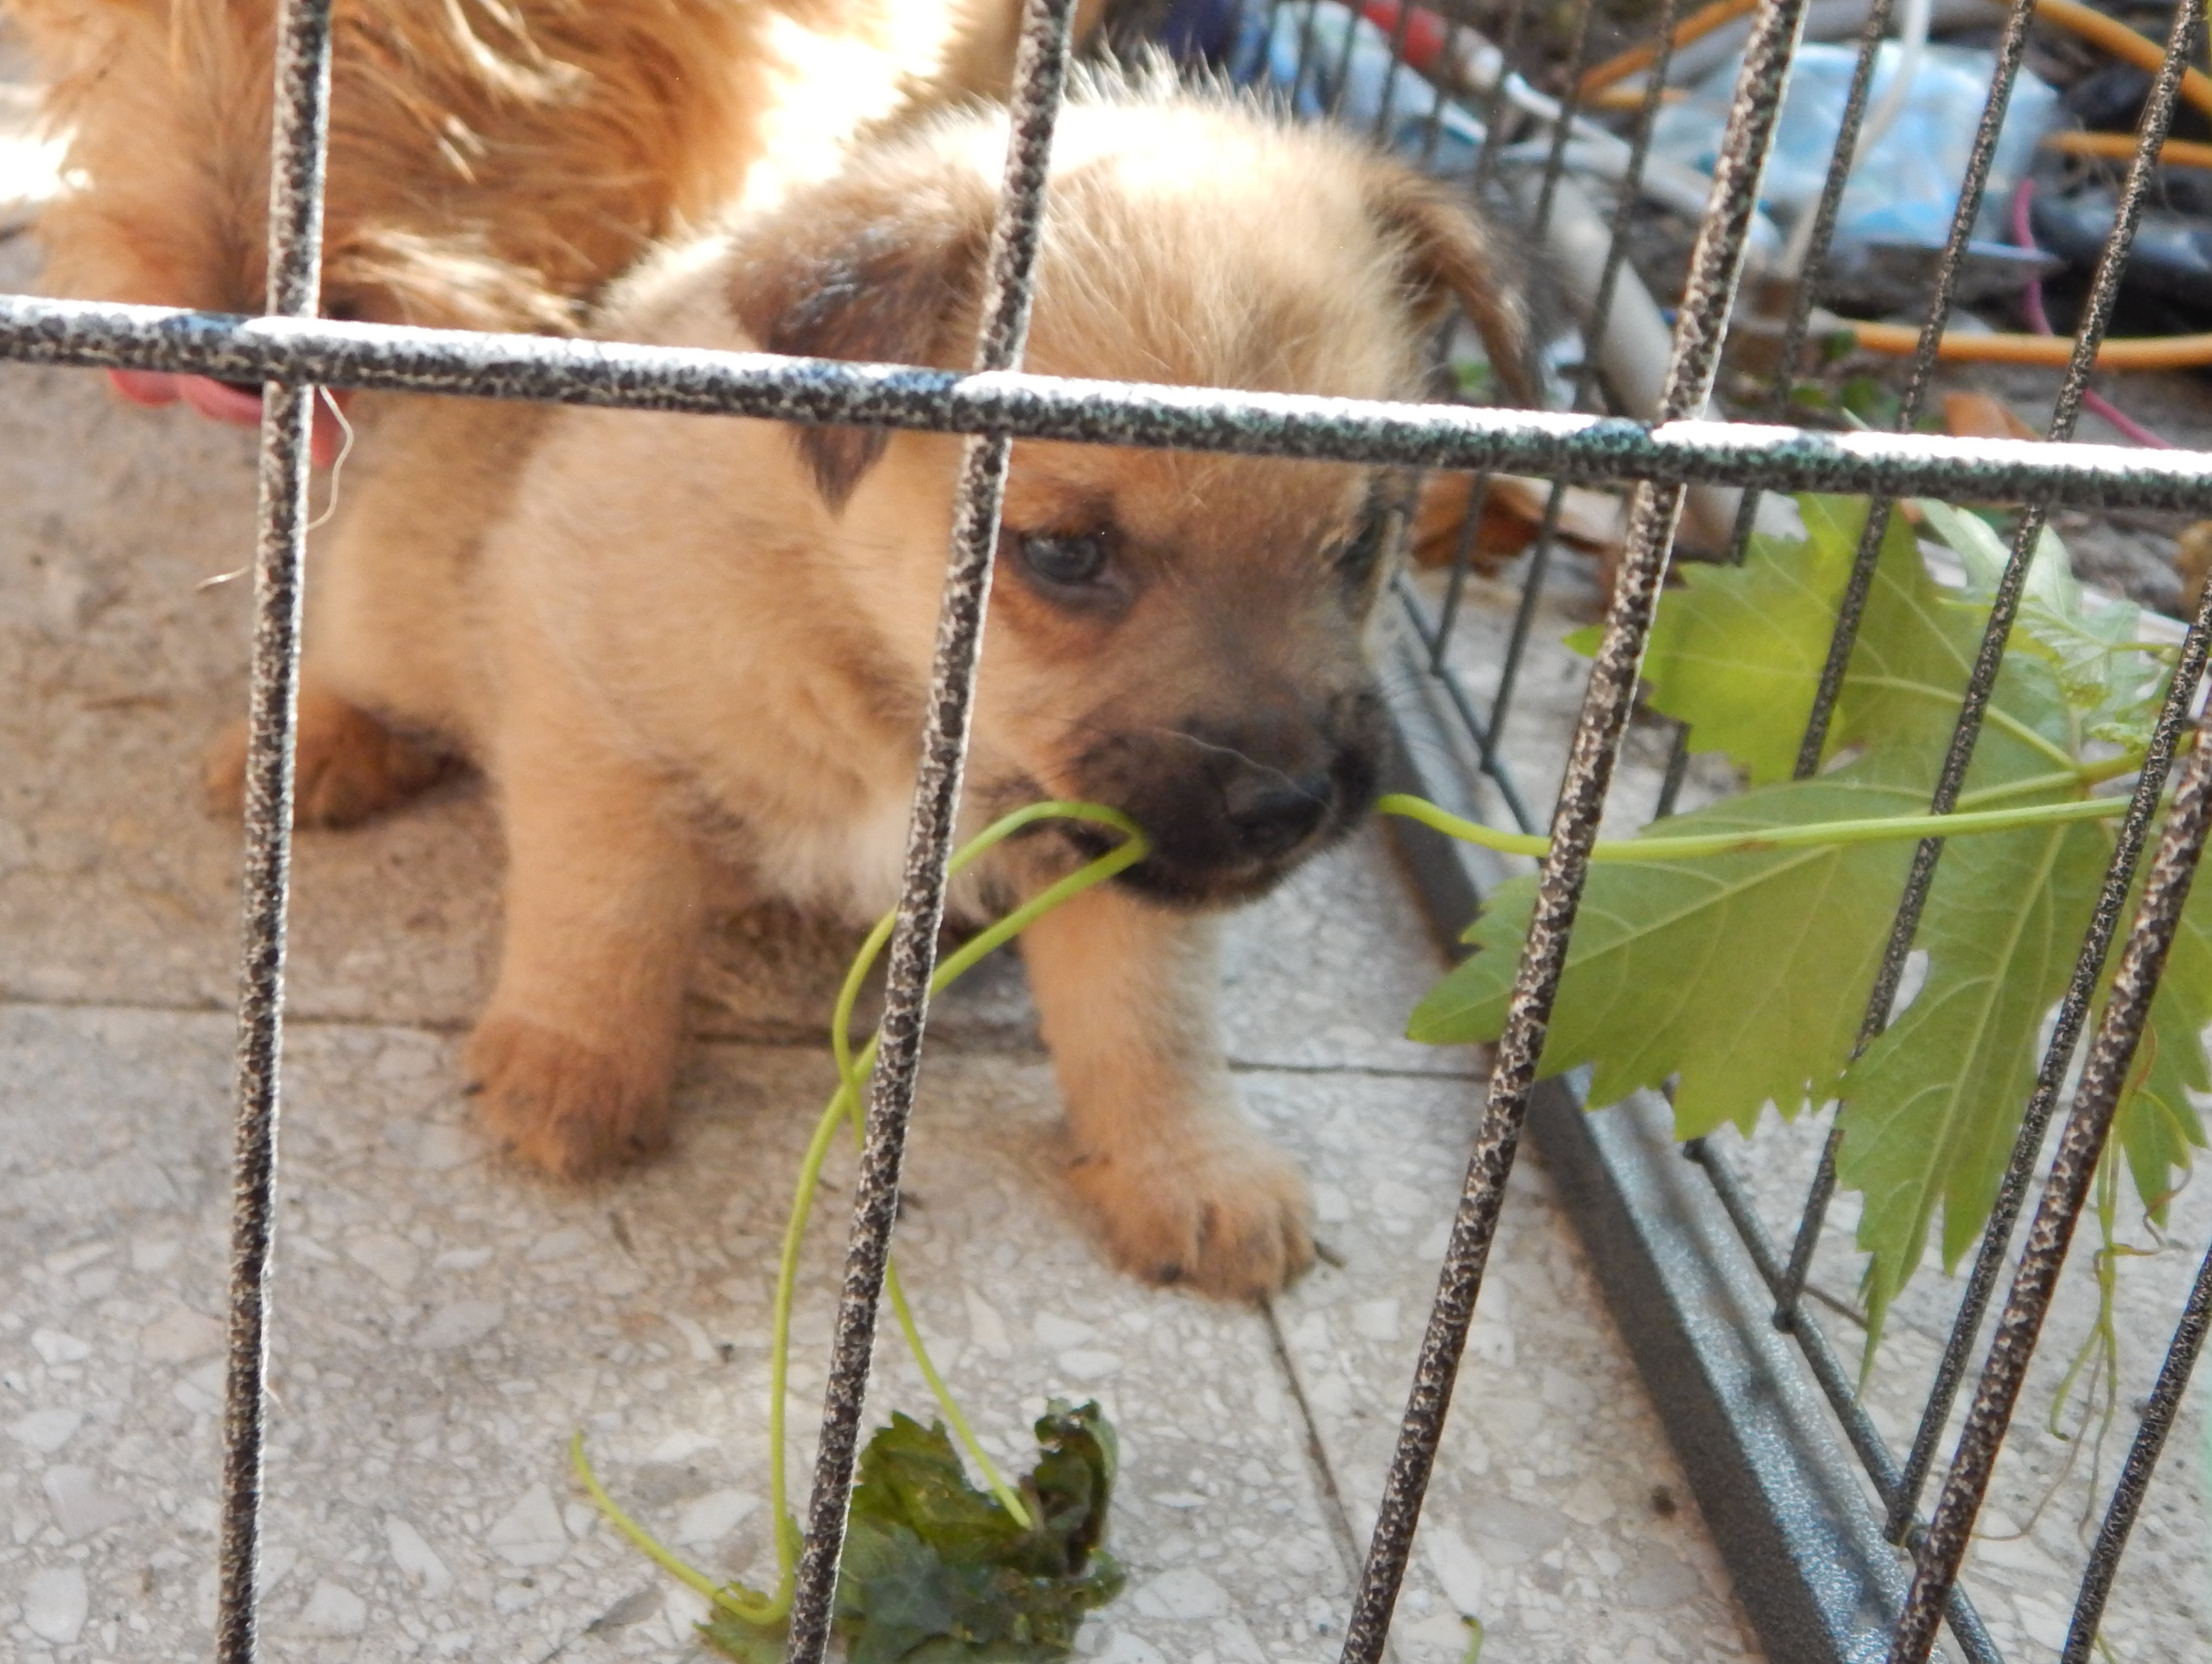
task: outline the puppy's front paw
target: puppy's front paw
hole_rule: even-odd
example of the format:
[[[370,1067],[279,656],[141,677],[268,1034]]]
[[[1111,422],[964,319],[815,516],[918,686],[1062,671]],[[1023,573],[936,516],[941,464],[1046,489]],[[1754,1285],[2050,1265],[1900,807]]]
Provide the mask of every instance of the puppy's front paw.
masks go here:
[[[442,778],[453,766],[453,759],[387,727],[374,717],[334,695],[307,689],[300,700],[295,751],[295,822],[301,827],[342,827],[354,824],[416,796]],[[228,728],[210,749],[203,768],[205,793],[213,812],[233,817],[242,811],[247,745],[247,727],[242,720]]]
[[[581,1178],[652,1155],[667,1145],[669,1120],[665,1079],[659,1067],[592,1048],[524,1017],[493,1015],[480,1023],[470,1042],[466,1067],[487,1128],[520,1157],[559,1178]]]
[[[1273,1293],[1310,1266],[1314,1254],[1307,1225],[1311,1209],[1304,1181],[1293,1162],[1256,1134],[1233,1126],[1139,1150],[1116,1149],[1078,1155],[1070,1166],[1072,1183],[1100,1217],[1110,1249],[1121,1267],[1154,1284],[1181,1284],[1219,1298],[1243,1299]]]

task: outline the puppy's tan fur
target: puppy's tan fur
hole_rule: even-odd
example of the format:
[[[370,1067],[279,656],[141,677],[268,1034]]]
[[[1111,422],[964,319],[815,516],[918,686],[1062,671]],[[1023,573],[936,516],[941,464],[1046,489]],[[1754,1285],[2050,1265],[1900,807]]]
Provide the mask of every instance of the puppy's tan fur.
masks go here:
[[[742,190],[769,153],[816,167],[861,128],[915,106],[996,89],[1009,72],[1018,7],[1006,0],[337,0],[325,243],[325,312],[373,321],[498,329],[556,329],[573,322],[571,305],[634,264],[649,241],[702,225]],[[43,62],[46,118],[69,137],[64,195],[41,216],[52,291],[84,298],[252,313],[264,306],[274,0],[2,0]]]
[[[865,920],[890,904],[896,886],[961,440],[727,420],[427,402],[378,429],[349,480],[347,512],[319,561],[310,639],[302,769],[346,786],[307,809],[344,819],[408,794],[423,754],[388,734],[441,735],[485,767],[495,784],[511,849],[503,961],[470,1055],[487,1120],[525,1157],[559,1174],[588,1172],[662,1143],[682,995],[710,870],[733,865],[761,892]],[[1121,884],[1091,892],[1032,927],[1023,951],[1067,1106],[1076,1188],[1095,1206],[1116,1259],[1143,1275],[1234,1296],[1275,1288],[1310,1258],[1302,1180],[1239,1114],[1215,1027],[1212,908],[1258,893],[1364,810],[1382,739],[1363,641],[1394,502],[1389,481],[1354,465],[1025,442],[1016,448],[968,775],[970,824],[1041,796],[1105,799],[1144,823],[1158,852]],[[1503,363],[1518,355],[1518,309],[1498,280],[1484,228],[1419,179],[1330,132],[1285,130],[1242,106],[1107,91],[1069,107],[1058,141],[1028,364],[1042,372],[1377,398],[1420,396],[1426,339],[1454,295],[1469,303]],[[842,176],[658,260],[627,285],[599,330],[625,340],[955,365],[969,357],[1005,139],[1001,117],[952,118],[866,153]],[[1072,867],[1082,852],[1054,833],[1006,844],[955,896],[971,917],[999,908]],[[1097,582],[1054,585],[1039,553],[1087,537],[1111,555]],[[236,748],[216,758],[217,793],[236,793]]]

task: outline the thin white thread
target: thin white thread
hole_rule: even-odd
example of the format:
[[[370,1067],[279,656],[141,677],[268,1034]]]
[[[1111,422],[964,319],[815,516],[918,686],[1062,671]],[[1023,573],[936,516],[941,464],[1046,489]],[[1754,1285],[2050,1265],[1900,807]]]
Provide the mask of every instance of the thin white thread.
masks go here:
[[[356,433],[329,388],[317,386],[317,396],[325,404],[344,434],[339,452],[331,465],[328,501],[324,512],[307,526],[306,534],[311,534],[330,521],[339,507],[342,473],[356,441]],[[249,564],[204,579],[195,586],[194,593],[204,592],[244,576],[252,569]]]
[[[339,507],[342,474],[355,443],[356,433],[331,391],[319,385],[316,392],[342,429],[343,437],[340,450],[331,466],[327,501],[324,512],[307,526],[306,533],[312,534],[331,520]]]

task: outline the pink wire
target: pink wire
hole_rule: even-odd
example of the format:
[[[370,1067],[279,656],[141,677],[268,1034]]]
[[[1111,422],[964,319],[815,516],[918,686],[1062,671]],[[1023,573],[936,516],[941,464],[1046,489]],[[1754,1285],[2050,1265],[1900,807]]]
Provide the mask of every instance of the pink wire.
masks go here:
[[[2094,391],[2084,390],[2082,404],[2136,444],[2150,448],[2172,449],[2174,446],[2134,420]],[[2014,245],[2031,252],[2039,252],[2032,233],[2031,210],[2034,185],[2033,179],[2022,178],[2011,202],[2011,232]],[[2040,277],[2029,280],[2023,295],[2023,309],[2032,330],[2039,336],[2055,335],[2045,307]]]

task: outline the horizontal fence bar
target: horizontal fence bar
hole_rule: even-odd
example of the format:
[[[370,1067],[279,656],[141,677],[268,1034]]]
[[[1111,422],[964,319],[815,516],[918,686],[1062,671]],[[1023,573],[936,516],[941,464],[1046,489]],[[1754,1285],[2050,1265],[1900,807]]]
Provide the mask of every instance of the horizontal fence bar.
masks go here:
[[[2212,513],[2212,452],[2130,450],[2082,444],[1819,431],[1750,423],[1682,420],[1651,427],[1631,420],[1469,405],[1400,404],[1057,378],[1013,372],[981,373],[547,337],[206,313],[14,295],[0,297],[0,361],[194,373],[234,382],[313,382],[337,386],[1194,450],[1663,483],[1729,483],[1777,490],[1929,495],[1977,502],[2033,500],[2057,507],[2128,507]]]

